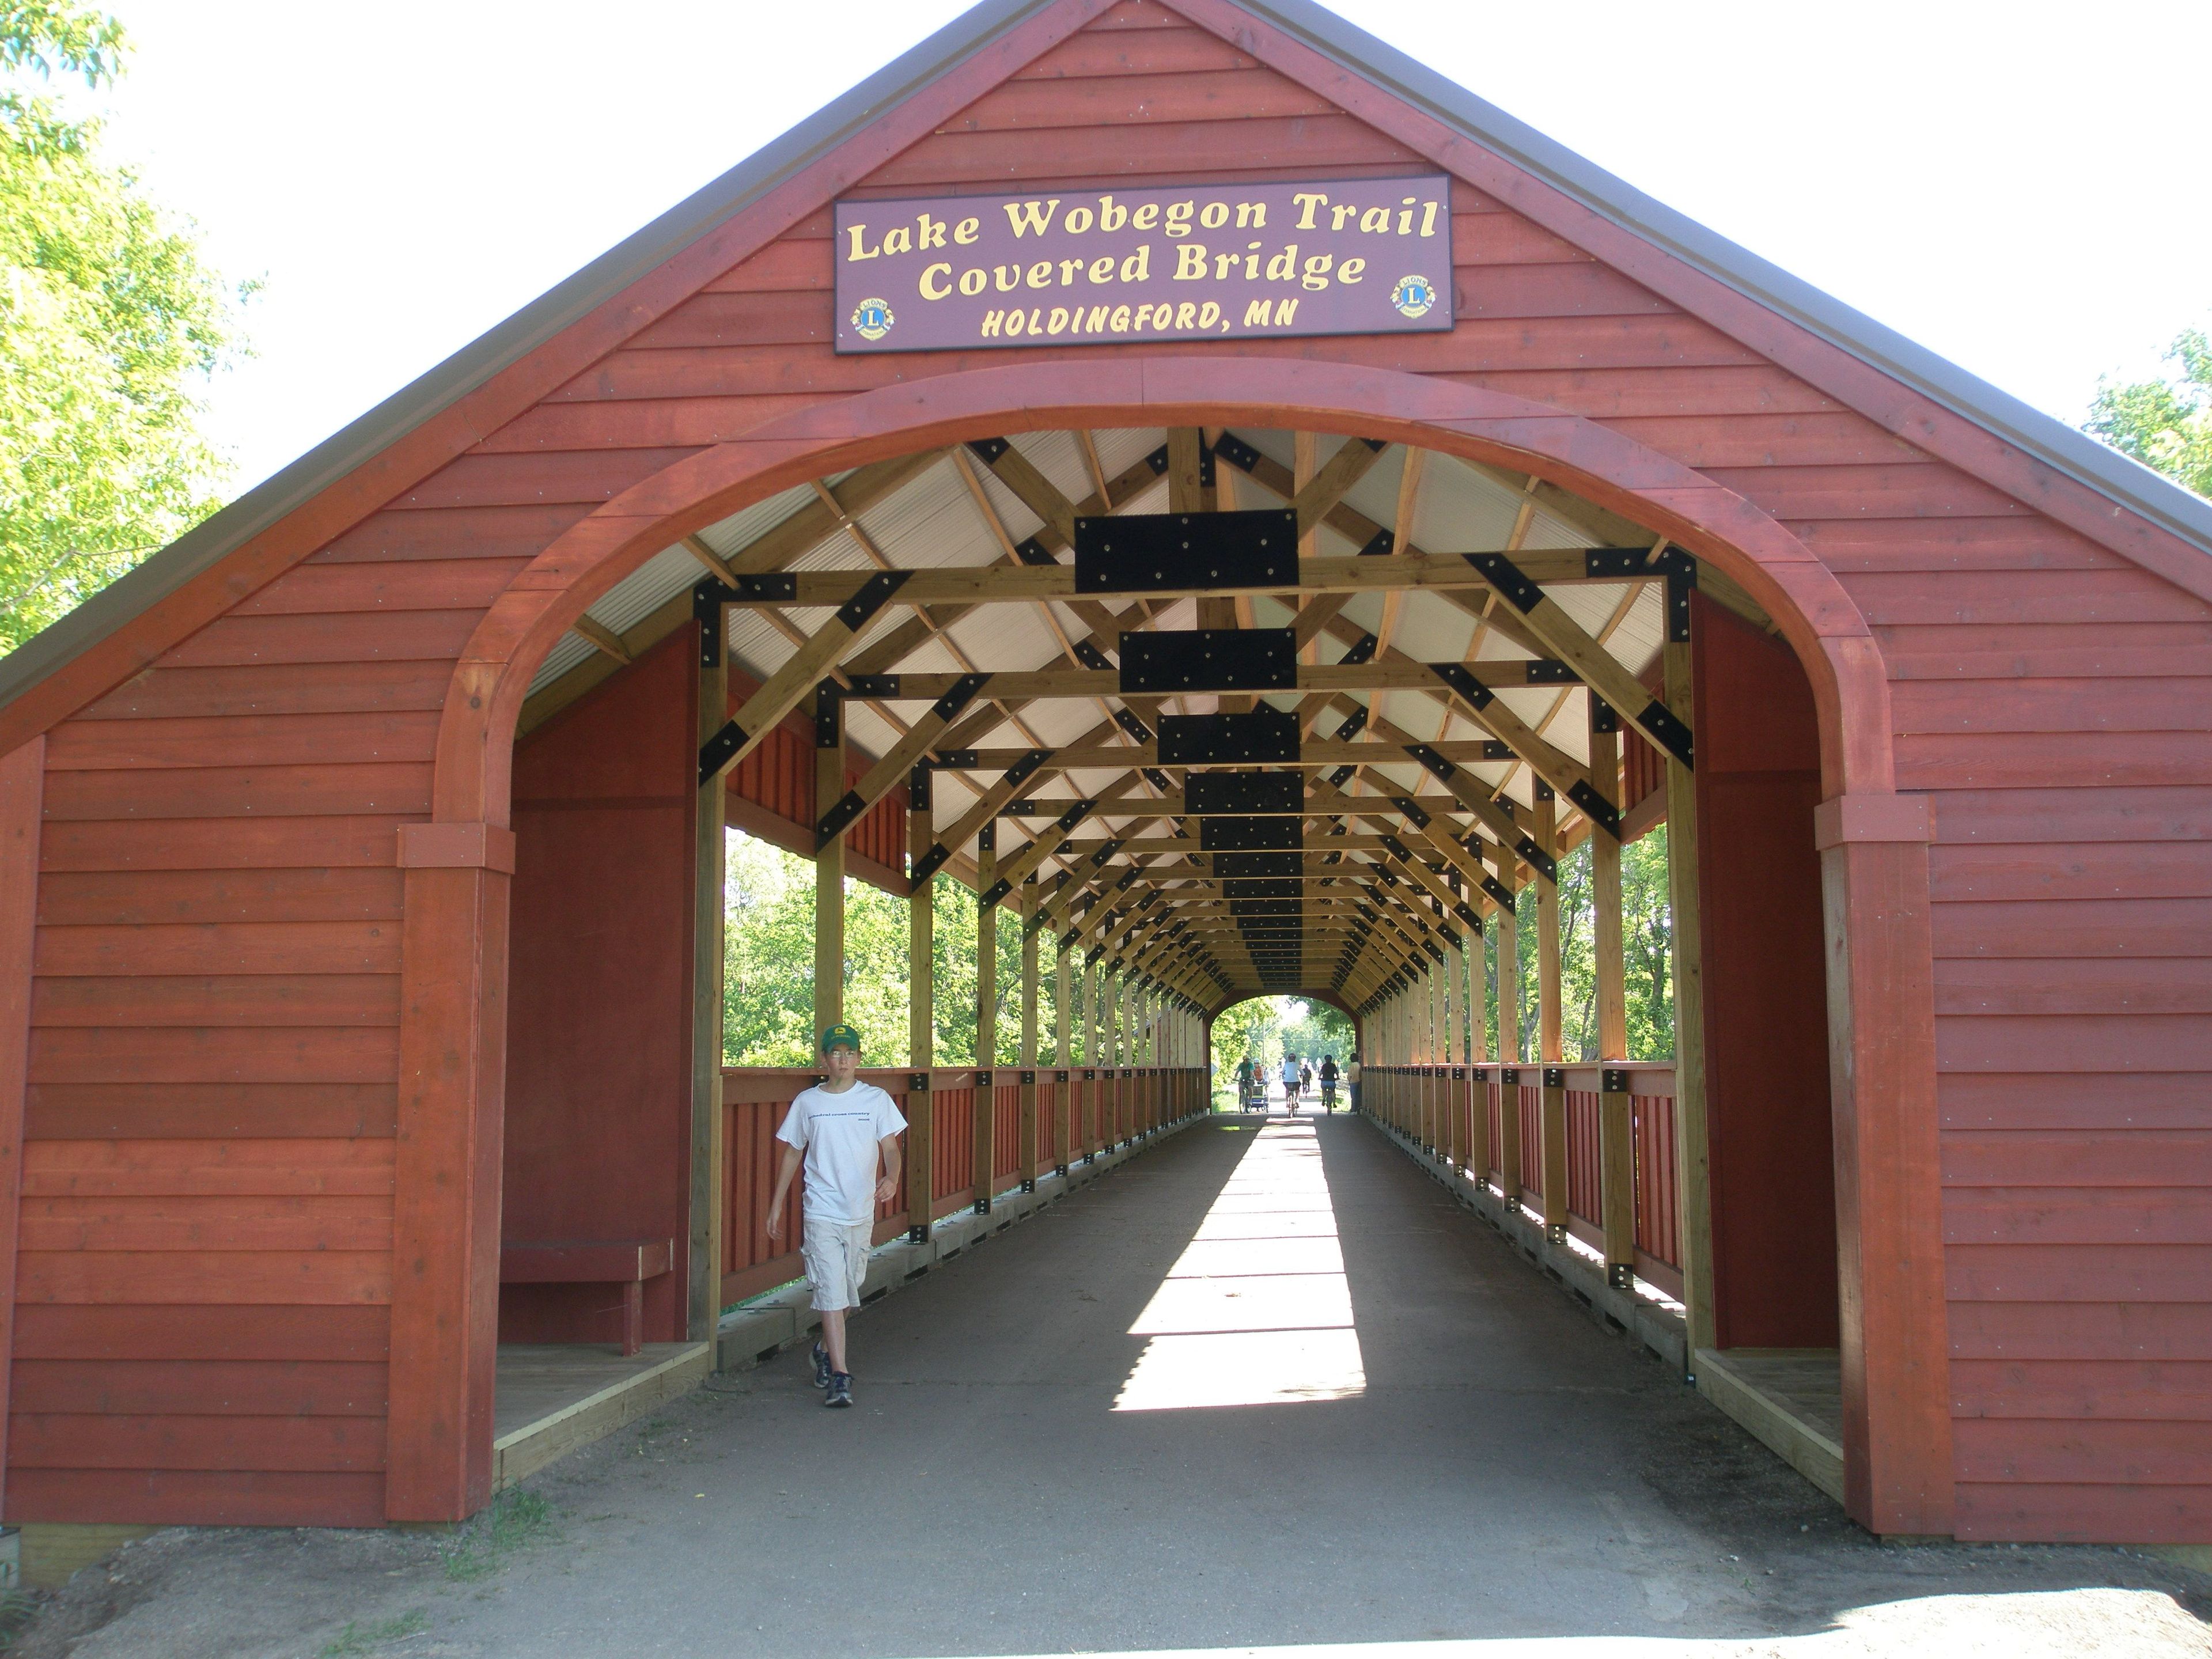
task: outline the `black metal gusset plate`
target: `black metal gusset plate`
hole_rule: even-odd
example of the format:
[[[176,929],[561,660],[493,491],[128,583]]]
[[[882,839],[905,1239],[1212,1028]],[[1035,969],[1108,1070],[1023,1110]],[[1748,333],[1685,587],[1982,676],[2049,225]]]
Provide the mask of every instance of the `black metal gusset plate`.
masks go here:
[[[1470,553],[1463,556],[1510,604],[1525,614],[1531,611],[1545,598],[1540,586],[1508,556],[1501,553]]]
[[[932,715],[950,724],[983,689],[990,677],[988,673],[969,673],[957,679],[932,707]]]
[[[1621,833],[1620,812],[1589,783],[1584,781],[1573,784],[1568,793],[1569,798],[1595,823],[1617,842]]]
[[[1224,430],[1212,448],[1221,459],[1249,475],[1261,459],[1261,452],[1232,433]]]
[[[866,804],[857,791],[848,791],[817,823],[816,830],[817,852],[824,848],[866,811]]]
[[[1692,734],[1662,701],[1654,698],[1638,717],[1638,724],[1686,768],[1694,769]]]
[[[1466,666],[1459,663],[1440,662],[1429,665],[1432,672],[1457,695],[1477,710],[1485,709],[1494,699],[1494,693]]]
[[[1293,629],[1285,628],[1126,632],[1121,635],[1119,691],[1123,695],[1164,696],[1196,692],[1295,690],[1297,684],[1297,647]]]
[[[1338,662],[1338,666],[1361,665],[1371,660],[1380,646],[1376,635],[1364,634],[1349,647]]]
[[[1300,774],[1291,772],[1255,773],[1219,772],[1191,774],[1185,786],[1185,812],[1194,815],[1297,815],[1304,811],[1304,780]]]
[[[1524,836],[1518,838],[1514,851],[1548,882],[1556,883],[1558,869],[1555,859],[1546,852],[1530,837]]]
[[[731,758],[744,747],[750,735],[745,729],[733,720],[725,723],[701,749],[699,761],[699,783],[702,787],[718,775]]]
[[[857,635],[914,574],[910,569],[896,569],[874,572],[854,596],[837,610],[836,617],[838,623]]]
[[[918,888],[951,858],[951,851],[942,842],[933,842],[915,864],[909,873],[910,887]]]
[[[1298,761],[1301,737],[1297,716],[1290,712],[1263,707],[1247,713],[1222,713],[1193,715],[1163,715],[1159,724],[1159,759],[1163,764],[1291,764]]]
[[[1443,757],[1427,744],[1401,745],[1407,753],[1439,781],[1448,781],[1455,775],[1458,769],[1455,764]]]
[[[1212,869],[1216,877],[1225,881],[1297,878],[1300,873],[1301,854],[1294,852],[1223,852],[1212,857]]]
[[[1296,851],[1303,846],[1303,819],[1296,817],[1206,817],[1200,818],[1200,848],[1206,852],[1242,851]]]
[[[1425,828],[1431,821],[1431,815],[1409,797],[1391,797],[1391,804],[1400,813],[1418,828]]]
[[[1213,591],[1294,588],[1297,572],[1297,516],[1287,508],[1216,513],[1082,516],[1075,519],[1075,589],[1078,593],[1139,592],[1201,587]]]
[[[1684,550],[1668,545],[1655,559],[1650,549],[1638,547],[1595,548],[1584,550],[1585,574],[1593,579],[1621,579],[1688,574],[1694,580],[1694,560]]]

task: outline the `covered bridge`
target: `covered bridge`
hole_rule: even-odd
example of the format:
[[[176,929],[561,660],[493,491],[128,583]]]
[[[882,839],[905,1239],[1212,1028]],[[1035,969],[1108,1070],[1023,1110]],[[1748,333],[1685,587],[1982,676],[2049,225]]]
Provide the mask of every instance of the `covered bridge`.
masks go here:
[[[1784,1350],[1827,1366],[1841,1500],[1875,1532],[1986,1539],[2212,1542],[2212,1004],[2211,509],[1613,180],[1304,0],[990,0],[0,662],[0,1240],[9,1522],[366,1524],[466,1516],[489,1492],[500,1343],[708,1340],[725,1305],[793,1275],[754,1219],[768,1113],[794,1080],[721,1065],[722,832],[736,824],[818,860],[817,1015],[837,1012],[844,875],[919,890],[912,1052],[883,1060],[916,1126],[886,1239],[1200,1107],[1211,1016],[1250,994],[1295,990],[1357,1018],[1370,1114],[1524,1222],[1679,1306],[1692,1369]],[[971,1073],[933,1064],[927,878],[942,870],[1024,918],[1022,1066]],[[1618,953],[1620,848],[1663,818],[1670,837],[1678,1054],[1630,1060]],[[1554,875],[1587,840],[1596,896],[1598,1054],[1562,1052]],[[1539,929],[1536,1040],[1485,1031],[1478,939]],[[611,1311],[606,1256],[626,1249],[631,1307]]]

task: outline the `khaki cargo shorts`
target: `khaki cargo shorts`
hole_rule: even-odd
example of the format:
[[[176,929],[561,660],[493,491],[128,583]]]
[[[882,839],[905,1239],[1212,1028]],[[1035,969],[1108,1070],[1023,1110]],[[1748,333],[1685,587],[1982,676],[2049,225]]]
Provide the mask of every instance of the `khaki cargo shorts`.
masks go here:
[[[818,1312],[858,1307],[867,1271],[873,1224],[872,1220],[851,1224],[809,1217],[804,1221],[802,1254],[811,1290],[811,1306]]]

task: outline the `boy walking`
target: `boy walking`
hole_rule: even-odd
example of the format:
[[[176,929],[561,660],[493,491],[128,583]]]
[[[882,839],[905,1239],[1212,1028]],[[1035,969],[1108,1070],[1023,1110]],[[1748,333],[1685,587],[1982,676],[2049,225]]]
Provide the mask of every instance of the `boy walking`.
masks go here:
[[[887,1092],[858,1079],[861,1037],[852,1025],[838,1023],[823,1030],[819,1040],[829,1080],[799,1091],[776,1134],[786,1147],[765,1223],[769,1237],[781,1240],[784,1203],[794,1176],[804,1164],[802,1255],[812,1290],[811,1304],[821,1314],[822,1334],[813,1348],[817,1386],[826,1389],[824,1406],[848,1408],[853,1404],[847,1347],[846,1310],[859,1305],[871,1248],[875,1209],[896,1194],[900,1135],[908,1124]]]

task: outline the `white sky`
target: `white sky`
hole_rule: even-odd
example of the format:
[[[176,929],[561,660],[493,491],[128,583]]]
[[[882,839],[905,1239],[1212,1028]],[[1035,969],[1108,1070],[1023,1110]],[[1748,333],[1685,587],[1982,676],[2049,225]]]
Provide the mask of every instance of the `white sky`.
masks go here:
[[[2212,6],[2201,0],[2141,0],[2096,7],[2043,0],[1855,0],[1849,5],[1743,1],[1329,0],[1344,15],[1668,204],[2057,416],[2077,422],[2102,372],[2147,374],[2182,327],[2212,321],[2212,212],[2206,211],[2203,65],[2212,59]],[[137,42],[131,69],[109,103],[110,152],[131,161],[160,198],[198,219],[210,257],[227,276],[266,280],[249,320],[257,356],[212,390],[211,435],[236,455],[240,489],[261,479],[960,12],[959,0],[639,0],[618,8],[558,0],[388,0],[370,8],[269,0],[109,0]]]

